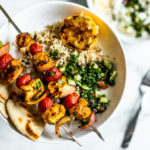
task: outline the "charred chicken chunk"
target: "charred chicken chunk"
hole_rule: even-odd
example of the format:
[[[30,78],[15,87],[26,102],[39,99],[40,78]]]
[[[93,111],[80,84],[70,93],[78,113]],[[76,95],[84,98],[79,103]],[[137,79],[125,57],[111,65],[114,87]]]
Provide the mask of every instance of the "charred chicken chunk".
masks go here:
[[[50,92],[54,98],[62,98],[67,96],[68,95],[73,94],[71,93],[75,92],[76,88],[73,86],[68,84],[65,76],[62,76],[62,77],[57,80],[58,81],[53,81],[49,82],[48,87],[48,88]]]
[[[20,61],[16,59],[15,59],[10,62],[9,63],[6,67],[2,73],[2,77],[5,79],[8,84],[10,84],[14,82],[19,76],[22,72],[23,71],[23,67],[21,65]]]
[[[55,125],[60,118],[64,117],[66,112],[65,107],[61,104],[56,104],[55,102],[55,104],[45,111],[42,115],[42,117],[45,123],[47,123]]]
[[[21,87],[21,88],[25,94],[25,102],[28,104],[34,104],[29,102],[36,100],[35,101],[36,103],[36,101],[40,95],[44,92],[44,87],[42,81],[38,78],[33,80],[29,83],[30,84]]]
[[[33,60],[34,67],[35,65],[37,69],[41,72],[49,70],[50,68],[54,67],[55,63],[53,62],[52,58],[48,57],[46,53],[40,52],[38,53],[36,53],[33,57],[32,62]]]
[[[24,47],[26,47],[28,44],[32,39],[32,38],[31,34],[27,33],[20,33],[22,34],[18,34],[16,37],[16,42],[19,48]]]
[[[87,101],[81,98],[80,98],[78,103],[70,108],[69,112],[76,118],[80,120],[82,120],[89,117],[91,114],[91,109],[86,105],[88,105]]]

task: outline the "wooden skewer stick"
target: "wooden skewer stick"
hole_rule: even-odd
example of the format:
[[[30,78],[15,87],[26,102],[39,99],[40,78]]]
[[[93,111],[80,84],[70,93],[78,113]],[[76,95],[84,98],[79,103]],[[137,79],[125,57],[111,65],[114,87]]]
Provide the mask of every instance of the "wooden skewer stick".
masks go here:
[[[18,32],[19,34],[23,33],[21,31],[11,18],[1,5],[0,6],[1,11],[2,11],[9,21],[14,27]]]
[[[104,139],[101,134],[95,126],[93,123],[91,126],[93,130],[99,137],[101,139],[104,141]]]
[[[60,126],[69,134],[76,143],[80,146],[82,146],[78,141],[76,138],[76,137],[73,136],[72,132],[67,129],[64,125]]]
[[[1,11],[2,11],[9,21],[14,27],[18,32],[20,35],[22,32],[19,28],[11,18],[2,6],[0,4],[0,7]],[[75,141],[78,145],[82,146],[78,141],[68,129],[64,126],[62,126],[65,131],[72,137],[73,141]]]

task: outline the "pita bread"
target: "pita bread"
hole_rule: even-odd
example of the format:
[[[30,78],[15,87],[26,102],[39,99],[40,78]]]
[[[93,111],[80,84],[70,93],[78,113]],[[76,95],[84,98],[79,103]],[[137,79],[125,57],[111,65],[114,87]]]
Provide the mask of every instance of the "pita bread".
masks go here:
[[[13,100],[9,99],[6,104],[6,108],[7,108],[8,115],[11,121],[18,131],[32,140],[37,140],[42,133],[44,129],[45,125],[41,117],[41,115],[37,110],[35,105],[28,105],[23,102],[14,102]]]
[[[5,84],[1,82],[0,83],[0,102],[6,103],[5,102],[8,98],[9,97],[8,86]]]
[[[0,102],[0,112],[3,116],[3,117],[7,119],[8,117],[6,109],[5,103]]]

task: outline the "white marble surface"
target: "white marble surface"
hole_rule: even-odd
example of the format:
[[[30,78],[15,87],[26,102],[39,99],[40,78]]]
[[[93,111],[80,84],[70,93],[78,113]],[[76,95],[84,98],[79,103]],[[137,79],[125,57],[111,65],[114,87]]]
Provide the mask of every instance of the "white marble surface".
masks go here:
[[[45,149],[43,150],[53,149],[57,150],[61,149],[63,150],[68,149],[75,150],[80,149],[95,150],[101,149],[102,150],[121,150],[120,146],[122,141],[125,130],[129,120],[134,114],[138,106],[138,88],[142,78],[146,71],[150,65],[150,41],[142,43],[138,43],[135,45],[130,45],[123,42],[124,47],[124,51],[126,59],[127,65],[127,79],[125,91],[120,104],[118,108],[105,125],[100,130],[105,139],[105,143],[99,140],[99,138],[93,132],[85,137],[80,139],[80,141],[83,146],[81,148],[74,143],[56,144],[52,144],[38,143],[30,141],[19,134],[15,131],[6,126],[4,122],[0,118],[0,149],[3,150],[24,150],[28,149],[29,150],[34,149],[38,150]],[[137,126],[130,145],[127,150],[150,150],[150,141],[149,143],[150,135],[150,120],[149,111],[144,112],[144,108],[139,117]],[[25,0],[27,1],[21,0],[0,0],[0,5],[1,3],[11,16],[14,16],[18,12],[25,8],[31,5],[48,0]],[[7,21],[0,11],[0,28]],[[85,0],[69,0],[75,2],[86,6]]]

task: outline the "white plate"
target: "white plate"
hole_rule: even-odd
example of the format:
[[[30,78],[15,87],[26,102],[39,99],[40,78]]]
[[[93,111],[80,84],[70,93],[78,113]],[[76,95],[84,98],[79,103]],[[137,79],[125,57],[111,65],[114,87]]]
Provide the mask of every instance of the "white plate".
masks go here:
[[[133,36],[129,35],[118,30],[114,22],[112,21],[110,21],[109,14],[105,13],[101,14],[95,9],[94,5],[93,0],[87,0],[87,4],[90,10],[92,10],[94,12],[101,18],[107,22],[112,28],[113,26],[114,31],[119,37],[123,42],[131,44],[134,44],[145,41],[150,40],[150,38],[148,37],[144,38],[140,37],[142,38],[137,38]]]
[[[126,72],[125,62],[124,55],[122,49],[122,47],[119,41],[111,29],[98,17],[91,12],[86,8],[82,6],[73,3],[61,2],[48,2],[46,3],[42,3],[27,9],[23,11],[17,15],[13,18],[16,23],[23,32],[33,32],[39,30],[37,31],[44,29],[44,26],[48,24],[52,24],[54,22],[59,21],[63,21],[63,19],[69,15],[75,14],[79,14],[83,11],[86,14],[91,16],[100,27],[100,38],[99,43],[104,53],[109,55],[111,59],[115,58],[114,63],[116,64],[117,68],[118,74],[116,82],[116,85],[108,90],[107,93],[108,98],[112,100],[109,107],[108,107],[107,111],[102,114],[97,116],[97,122],[95,123],[97,127],[100,127],[110,116],[115,109],[119,102],[121,98],[124,89]],[[44,132],[38,141],[52,143],[59,142],[63,142],[71,138],[67,135],[64,131],[61,131],[62,135],[62,139],[58,139],[55,135],[54,130],[54,126],[47,125],[47,126]],[[15,38],[18,33],[16,31],[9,22],[0,29],[0,38],[4,43],[8,41],[11,43],[15,41]],[[77,125],[72,125],[74,126],[68,127],[73,133],[77,138],[79,138],[88,134],[90,129],[79,129]],[[11,44],[10,52],[15,58],[15,52],[16,48]],[[7,120],[3,118],[7,124],[11,127]]]

